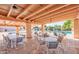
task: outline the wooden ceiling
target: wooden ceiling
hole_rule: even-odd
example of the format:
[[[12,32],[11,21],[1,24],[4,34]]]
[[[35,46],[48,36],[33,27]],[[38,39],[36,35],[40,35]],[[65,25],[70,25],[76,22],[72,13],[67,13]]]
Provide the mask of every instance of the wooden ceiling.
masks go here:
[[[77,11],[78,5],[79,4],[0,4],[0,18],[3,19],[9,20],[22,21],[26,22],[27,21],[31,21],[42,20],[45,19],[43,20],[49,19],[53,17],[55,17],[62,14],[67,13],[73,13]]]

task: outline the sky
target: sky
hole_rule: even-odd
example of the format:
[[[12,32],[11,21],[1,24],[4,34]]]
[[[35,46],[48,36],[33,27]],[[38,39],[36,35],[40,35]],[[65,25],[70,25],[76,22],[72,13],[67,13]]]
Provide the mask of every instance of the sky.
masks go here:
[[[64,21],[60,21],[62,22],[58,22],[47,24],[45,25],[49,26],[60,25],[62,26],[64,23]]]

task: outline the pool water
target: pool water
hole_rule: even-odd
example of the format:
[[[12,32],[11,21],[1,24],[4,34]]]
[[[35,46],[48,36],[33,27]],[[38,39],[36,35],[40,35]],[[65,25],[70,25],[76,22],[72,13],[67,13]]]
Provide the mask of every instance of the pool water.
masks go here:
[[[62,31],[66,36],[66,38],[71,39],[73,38],[72,31]],[[57,33],[61,33],[61,31],[56,31]]]
[[[68,39],[73,39],[72,31],[65,31],[66,37]]]
[[[65,31],[64,33],[67,35],[71,35],[72,33],[72,31]]]

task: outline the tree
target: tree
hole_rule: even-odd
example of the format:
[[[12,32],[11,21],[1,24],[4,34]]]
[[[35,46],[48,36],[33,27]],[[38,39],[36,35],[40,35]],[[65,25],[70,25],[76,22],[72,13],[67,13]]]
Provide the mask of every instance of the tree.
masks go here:
[[[61,30],[61,25],[57,25],[53,26],[46,26],[46,28],[44,29],[51,31],[57,30]]]
[[[69,30],[70,31],[72,27],[72,25],[71,20],[67,20],[66,22],[65,20],[63,27],[62,26],[63,30]]]
[[[39,27],[38,26],[34,26],[36,27],[33,27],[34,31],[39,31]]]
[[[45,30],[46,28],[47,32],[48,30],[51,31],[55,31],[56,30],[61,31],[62,30],[67,31],[71,31],[72,27],[72,23],[71,20],[67,20],[67,22],[66,20],[62,26],[61,25],[57,25],[57,24],[53,26],[46,26]]]
[[[54,30],[61,30],[61,25],[55,25],[54,28]]]

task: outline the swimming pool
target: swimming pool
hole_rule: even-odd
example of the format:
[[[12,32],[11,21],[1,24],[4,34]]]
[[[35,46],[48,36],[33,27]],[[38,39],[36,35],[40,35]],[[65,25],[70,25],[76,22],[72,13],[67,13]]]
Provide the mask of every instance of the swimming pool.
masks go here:
[[[71,35],[72,33],[72,31],[65,31],[63,32],[67,35]]]
[[[72,32],[73,31],[65,31],[64,33],[66,34],[66,38],[69,39],[73,39],[74,38]]]

